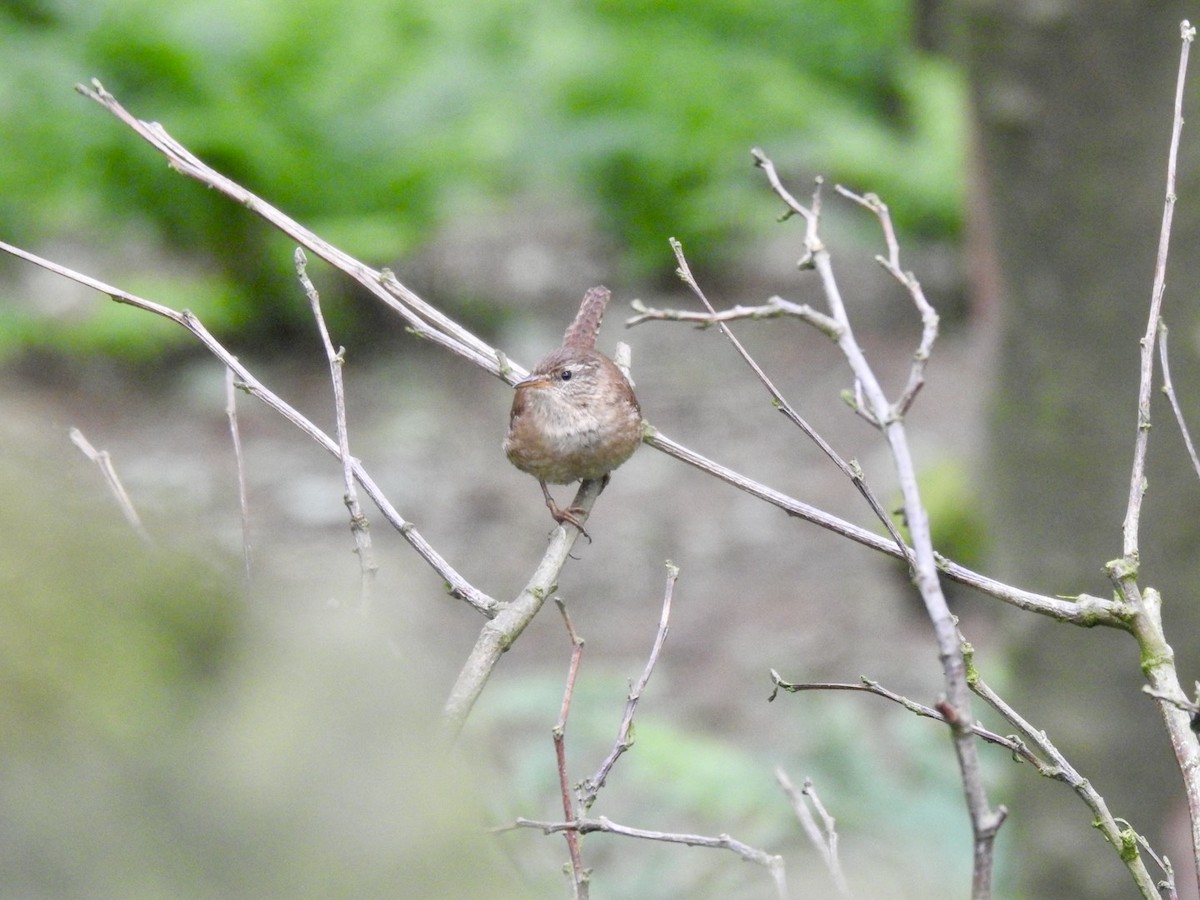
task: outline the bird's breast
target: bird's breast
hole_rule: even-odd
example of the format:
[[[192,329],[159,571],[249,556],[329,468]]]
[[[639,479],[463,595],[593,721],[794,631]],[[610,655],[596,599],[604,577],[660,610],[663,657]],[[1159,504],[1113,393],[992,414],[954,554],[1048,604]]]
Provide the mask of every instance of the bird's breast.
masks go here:
[[[604,403],[590,402],[587,398],[567,397],[552,388],[531,386],[519,390],[514,402],[509,431],[504,443],[505,454],[515,466],[547,482],[560,484],[601,477],[627,461],[641,441],[641,416],[635,402],[624,400]]]

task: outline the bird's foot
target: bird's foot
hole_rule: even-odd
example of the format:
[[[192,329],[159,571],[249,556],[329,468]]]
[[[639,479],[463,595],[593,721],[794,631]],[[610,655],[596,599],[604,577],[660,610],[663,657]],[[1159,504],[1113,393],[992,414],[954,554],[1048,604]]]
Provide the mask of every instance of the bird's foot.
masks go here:
[[[559,507],[551,495],[546,485],[542,483],[542,487],[546,503],[552,517],[560,525],[567,523],[573,525],[591,544],[592,540],[583,523],[588,511],[580,507],[575,506],[564,509]]]

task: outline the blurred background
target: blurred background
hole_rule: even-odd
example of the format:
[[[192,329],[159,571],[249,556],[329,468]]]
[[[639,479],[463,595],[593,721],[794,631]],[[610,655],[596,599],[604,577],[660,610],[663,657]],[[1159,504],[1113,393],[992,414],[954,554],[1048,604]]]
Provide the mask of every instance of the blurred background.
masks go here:
[[[785,221],[748,151],[761,145],[801,198],[818,175],[888,201],[910,267],[943,317],[942,335],[909,424],[941,552],[1034,591],[1107,594],[1100,566],[1117,555],[1133,430],[1137,355],[1150,289],[1184,3],[1125,9],[1093,2],[787,2],[596,3],[217,0],[18,1],[0,8],[0,238],[199,318],[265,383],[332,433],[328,368],[284,239],[228,200],[169,171],[159,156],[71,87],[95,76],[137,117],[157,121],[201,158],[365,263],[390,266],[401,281],[527,366],[557,343],[586,287],[603,282],[615,292],[600,346],[628,341],[644,413],[665,434],[796,497],[873,528],[855,490],[783,420],[719,333],[660,323],[622,330],[631,299],[691,309],[666,239],[676,236],[718,306],[783,297],[822,306],[813,275],[796,271],[803,225]],[[533,832],[482,834],[517,817],[559,818],[550,730],[557,716],[570,647],[556,611],[547,608],[501,664],[453,754],[437,748],[437,712],[482,623],[372,514],[379,586],[363,617],[337,463],[247,398],[238,407],[249,472],[252,567],[247,583],[221,368],[183,331],[6,257],[0,260],[0,487],[3,491],[0,820],[5,896],[560,896],[565,846]],[[613,478],[559,587],[587,644],[567,739],[573,779],[591,776],[616,736],[629,679],[639,675],[655,634],[667,558],[682,567],[669,640],[638,715],[636,741],[592,811],[640,828],[732,835],[785,857],[795,893],[831,896],[832,886],[772,779],[775,766],[812,778],[839,826],[844,867],[859,897],[965,896],[971,847],[952,750],[942,730],[871,697],[798,695],[767,704],[770,667],[789,680],[877,681],[928,704],[942,691],[937,654],[917,597],[897,567],[644,449]],[[351,447],[397,507],[466,578],[499,600],[514,596],[537,563],[550,524],[534,481],[508,465],[499,449],[511,394],[506,385],[415,339],[377,303],[316,262],[311,266],[336,345],[346,345]],[[1189,897],[1187,832],[1168,746],[1139,682],[1136,647],[1124,636],[1064,628],[958,591],[954,603],[982,670],[1177,867]],[[1132,883],[1072,793],[984,747],[993,803],[1005,803],[999,897],[1132,897]],[[744,322],[736,330],[795,406],[895,505],[894,477],[878,438],[838,400],[851,380],[834,347],[795,322]],[[910,301],[872,260],[883,248],[876,220],[825,191],[823,231],[861,341],[890,390],[900,391],[920,329]],[[1196,488],[1164,410],[1157,410],[1143,552],[1146,582],[1162,588],[1184,683],[1193,678]],[[596,897],[769,896],[768,876],[727,854],[593,836],[583,846]],[[1192,410],[1200,380],[1190,242],[1200,235],[1187,130],[1167,309],[1175,380]],[[127,531],[95,468],[69,444],[72,425],[110,453],[155,543],[149,550]]]

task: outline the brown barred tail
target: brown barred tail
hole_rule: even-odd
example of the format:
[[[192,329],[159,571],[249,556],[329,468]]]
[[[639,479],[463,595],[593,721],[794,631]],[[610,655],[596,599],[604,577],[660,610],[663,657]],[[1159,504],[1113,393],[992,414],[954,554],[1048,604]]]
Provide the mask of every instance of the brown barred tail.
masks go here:
[[[611,296],[610,290],[603,286],[589,288],[585,294],[576,317],[564,334],[563,347],[594,349],[604,313]]]

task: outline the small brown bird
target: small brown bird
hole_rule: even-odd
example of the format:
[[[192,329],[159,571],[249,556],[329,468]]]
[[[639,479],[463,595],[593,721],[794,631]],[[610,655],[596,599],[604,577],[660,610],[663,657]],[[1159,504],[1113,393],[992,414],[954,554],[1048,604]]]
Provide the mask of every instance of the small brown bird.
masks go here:
[[[565,484],[580,480],[605,478],[633,454],[642,439],[642,420],[639,403],[628,380],[613,361],[594,348],[600,325],[611,294],[605,286],[588,289],[573,324],[565,332],[562,346],[545,356],[525,379],[517,383],[504,450],[511,463],[538,479],[552,517],[560,524],[570,522],[586,536],[577,508],[561,509],[551,495],[546,483]]]

